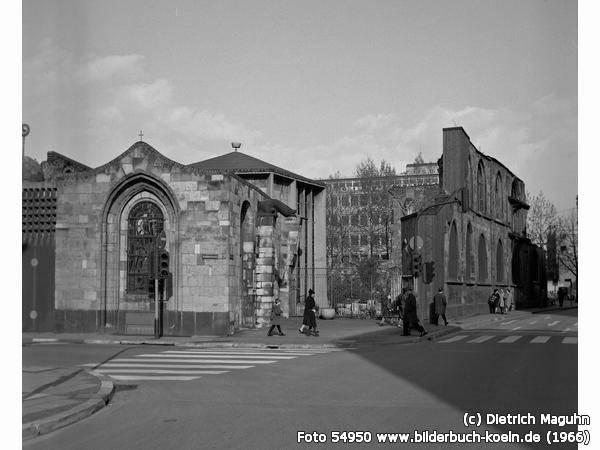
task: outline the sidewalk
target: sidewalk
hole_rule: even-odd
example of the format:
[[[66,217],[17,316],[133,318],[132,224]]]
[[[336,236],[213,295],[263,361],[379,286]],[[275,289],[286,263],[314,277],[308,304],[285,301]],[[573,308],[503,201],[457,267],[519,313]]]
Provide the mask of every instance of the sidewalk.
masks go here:
[[[378,326],[378,321],[371,319],[348,319],[318,320],[320,337],[300,335],[298,331],[302,318],[291,318],[283,321],[282,328],[286,336],[267,336],[268,329],[243,329],[230,336],[163,337],[158,339],[148,336],[135,336],[79,333],[22,333],[23,346],[46,342],[62,342],[90,344],[137,345],[151,345],[195,347],[284,348],[317,348],[352,347],[358,343],[378,345],[403,344],[415,343],[424,340],[434,340],[451,333],[509,318],[518,318],[526,315],[554,311],[560,308],[540,308],[531,310],[514,311],[507,315],[484,314],[461,318],[444,327],[424,324],[429,333],[422,338],[414,329],[411,336],[402,336],[402,329],[395,326]],[[108,403],[115,391],[115,387],[110,379],[99,374],[77,368],[35,367],[22,367],[22,406],[23,441],[47,433],[87,417]]]

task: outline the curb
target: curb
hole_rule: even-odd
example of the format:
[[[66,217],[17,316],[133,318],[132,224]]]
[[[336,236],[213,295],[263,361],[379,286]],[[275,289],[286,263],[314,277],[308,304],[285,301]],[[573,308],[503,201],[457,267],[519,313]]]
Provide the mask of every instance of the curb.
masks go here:
[[[174,347],[219,348],[281,348],[298,349],[321,348],[336,348],[341,346],[335,343],[309,344],[284,344],[286,343],[279,344],[240,342],[213,342],[209,341],[205,342],[172,342],[166,341],[162,342],[146,341],[113,340],[93,339],[70,339],[48,338],[31,338],[23,341],[23,344],[36,343],[62,342],[76,344],[135,345],[176,346]]]
[[[562,311],[574,309],[578,309],[578,306],[565,306],[561,308],[559,307],[554,307],[547,309],[536,311],[532,311],[531,314],[540,314],[558,311]]]
[[[67,411],[42,419],[23,424],[22,427],[22,437],[23,441],[35,438],[36,437],[48,433],[76,422],[88,417],[108,404],[115,392],[114,383],[102,375],[93,371],[89,371],[87,372],[100,379],[101,383],[100,389],[95,395],[96,398],[91,399]]]

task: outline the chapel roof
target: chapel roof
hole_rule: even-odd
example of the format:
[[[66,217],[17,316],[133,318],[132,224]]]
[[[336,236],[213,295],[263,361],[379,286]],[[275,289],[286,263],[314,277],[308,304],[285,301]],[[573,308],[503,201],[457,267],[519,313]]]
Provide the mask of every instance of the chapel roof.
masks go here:
[[[324,183],[307,178],[284,169],[241,152],[234,151],[229,153],[202,161],[188,165],[191,167],[206,171],[222,171],[233,172],[242,175],[245,173],[270,172],[289,178],[298,180],[315,185],[324,187]]]

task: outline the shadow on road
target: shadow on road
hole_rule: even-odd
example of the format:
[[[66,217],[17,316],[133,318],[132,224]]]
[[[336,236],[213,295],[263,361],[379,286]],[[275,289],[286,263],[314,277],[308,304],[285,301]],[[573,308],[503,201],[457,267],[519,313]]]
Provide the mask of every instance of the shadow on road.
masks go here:
[[[446,404],[450,404],[463,413],[498,414],[502,416],[509,414],[533,414],[536,424],[523,425],[495,424],[477,429],[480,433],[488,429],[492,432],[524,434],[531,431],[541,434],[541,444],[519,444],[533,448],[547,447],[546,436],[549,430],[559,432],[577,432],[577,426],[540,425],[541,414],[550,414],[558,416],[571,416],[578,411],[577,394],[577,346],[557,344],[533,345],[480,344],[442,344],[427,340],[411,344],[383,345],[390,344],[390,337],[401,332],[399,328],[357,335],[353,337],[356,354],[371,364],[375,365],[433,395]],[[474,428],[463,428],[462,423],[457,423],[453,430],[470,433]],[[561,448],[577,448],[577,444],[557,444]]]

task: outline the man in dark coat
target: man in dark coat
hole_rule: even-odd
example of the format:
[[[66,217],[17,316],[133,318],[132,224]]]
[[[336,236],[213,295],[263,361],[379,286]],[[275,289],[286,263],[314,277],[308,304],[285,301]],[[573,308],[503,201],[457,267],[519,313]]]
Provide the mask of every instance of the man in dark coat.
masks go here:
[[[421,337],[428,333],[420,323],[417,313],[416,297],[414,295],[411,288],[407,288],[407,293],[405,301],[404,313],[403,318],[403,335],[406,336],[410,335],[410,327],[414,328],[419,331]]]
[[[302,334],[312,335],[316,336],[320,335],[317,329],[316,318],[316,312],[317,306],[314,297],[314,291],[311,287],[308,292],[308,295],[305,302],[304,314],[303,319],[303,323],[301,327],[298,331]]]
[[[446,327],[448,324],[445,314],[447,302],[446,298],[443,292],[443,288],[440,287],[437,294],[434,296],[435,316],[435,320],[436,326],[440,315],[444,320]]]

